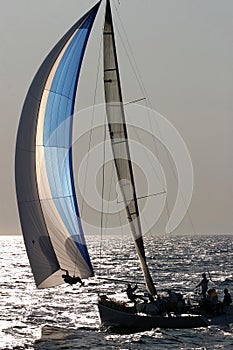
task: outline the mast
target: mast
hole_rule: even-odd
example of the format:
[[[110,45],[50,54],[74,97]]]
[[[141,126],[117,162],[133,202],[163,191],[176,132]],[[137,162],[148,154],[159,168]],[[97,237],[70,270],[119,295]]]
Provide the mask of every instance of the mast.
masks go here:
[[[130,154],[127,130],[123,105],[123,99],[122,95],[116,48],[110,0],[107,0],[106,9],[104,31],[104,80],[106,107],[109,130],[116,171],[125,206],[126,211],[134,241],[135,246],[139,259],[147,288],[150,294],[155,295],[156,291],[146,261],[144,246],[143,242],[141,224],[139,214],[133,170]]]

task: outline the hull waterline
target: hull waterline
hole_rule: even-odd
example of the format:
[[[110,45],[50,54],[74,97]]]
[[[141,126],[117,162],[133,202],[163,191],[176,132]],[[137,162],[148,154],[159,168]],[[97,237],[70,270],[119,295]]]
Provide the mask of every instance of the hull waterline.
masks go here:
[[[102,304],[99,301],[98,306],[101,323],[102,326],[116,330],[135,331],[145,331],[150,330],[156,328],[161,328],[182,329],[193,328],[206,327],[214,325],[222,325],[226,324],[233,323],[233,309],[227,314],[222,315],[209,318],[205,316],[201,315],[194,315],[190,314],[169,316],[152,316],[139,314],[117,310]]]

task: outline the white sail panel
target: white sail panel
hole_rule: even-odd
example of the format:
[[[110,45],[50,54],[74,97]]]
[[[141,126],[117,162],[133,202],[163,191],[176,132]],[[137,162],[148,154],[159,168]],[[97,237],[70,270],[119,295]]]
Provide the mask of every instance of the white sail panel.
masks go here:
[[[120,77],[117,58],[111,10],[109,0],[107,0],[105,21],[104,30],[104,83],[107,115],[110,135],[112,148],[117,175],[123,199],[125,204],[126,214],[128,218],[136,249],[141,265],[148,291],[152,294],[156,294],[156,290],[153,283],[146,261],[141,228],[138,205],[137,203],[136,190],[134,181],[133,168],[131,163],[127,132],[120,81]]]

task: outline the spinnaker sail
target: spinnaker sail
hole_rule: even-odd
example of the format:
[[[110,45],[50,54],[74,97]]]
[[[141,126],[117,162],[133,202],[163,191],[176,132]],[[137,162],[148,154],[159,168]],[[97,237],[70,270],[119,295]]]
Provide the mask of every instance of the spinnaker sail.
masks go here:
[[[16,188],[18,207],[22,230],[27,252],[37,287],[42,288],[50,287],[63,283],[62,274],[62,269],[67,270],[70,275],[87,278],[93,275],[93,271],[86,245],[79,214],[74,185],[72,157],[72,126],[76,92],[82,61],[87,43],[100,3],[99,1],[95,6],[82,17],[63,37],[48,55],[35,76],[30,87],[24,103],[17,135],[15,167]]]

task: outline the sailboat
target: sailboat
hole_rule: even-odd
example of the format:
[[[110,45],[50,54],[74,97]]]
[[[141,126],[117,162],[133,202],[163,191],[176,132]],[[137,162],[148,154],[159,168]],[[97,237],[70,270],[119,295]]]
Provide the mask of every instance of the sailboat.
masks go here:
[[[19,124],[16,144],[15,171],[16,189],[19,214],[25,245],[35,282],[38,288],[47,288],[57,286],[64,283],[64,271],[74,278],[88,279],[95,275],[86,243],[75,187],[72,142],[73,121],[81,68],[85,52],[98,10],[102,1],[99,1],[71,27],[51,51],[40,67],[31,84],[24,103]],[[108,130],[110,137],[115,169],[125,207],[125,214],[128,219],[137,255],[139,259],[146,288],[149,295],[153,296],[157,293],[146,260],[135,181],[130,152],[119,69],[116,42],[110,0],[106,0],[106,7],[103,34],[103,69],[106,110]],[[172,328],[183,328],[206,327],[212,324],[233,322],[233,314],[209,318],[201,314],[169,315],[163,316],[138,313],[134,307],[121,307],[111,299],[100,297],[98,304],[99,312],[102,325],[131,330],[145,330],[157,327]],[[128,187],[123,180],[127,180]]]

